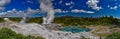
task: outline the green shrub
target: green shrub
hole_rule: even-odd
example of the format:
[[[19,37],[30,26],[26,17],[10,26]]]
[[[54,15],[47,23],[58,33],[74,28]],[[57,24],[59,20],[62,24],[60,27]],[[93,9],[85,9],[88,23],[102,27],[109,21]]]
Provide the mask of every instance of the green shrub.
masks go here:
[[[105,37],[107,38],[104,39],[120,39],[120,32],[116,32],[114,33],[113,33]]]
[[[6,28],[2,28],[1,30],[0,28],[0,39],[43,39],[45,38],[38,36],[40,37],[29,36],[25,36],[21,34],[18,34],[14,32],[10,29]]]

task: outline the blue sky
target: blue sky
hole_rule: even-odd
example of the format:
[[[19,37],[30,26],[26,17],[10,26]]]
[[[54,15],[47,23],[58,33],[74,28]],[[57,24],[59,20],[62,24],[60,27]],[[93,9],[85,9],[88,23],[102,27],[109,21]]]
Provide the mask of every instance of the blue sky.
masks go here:
[[[63,15],[67,16],[71,16],[84,17],[92,17],[90,16],[94,17],[107,16],[113,16],[117,18],[120,18],[120,0],[92,0],[94,1],[90,0],[54,0],[53,2],[52,0],[54,10],[56,11],[55,14],[56,12],[55,16],[63,16]],[[16,12],[23,11],[27,11],[29,7],[31,10],[35,10],[39,9],[40,11],[40,5],[39,0],[9,0],[11,1],[3,6],[0,4],[0,8],[1,7],[5,9],[1,9],[1,12],[2,14],[6,12],[7,14],[8,11],[12,11],[14,8]],[[31,16],[43,16],[40,14],[39,15],[37,11],[36,13],[33,14],[35,15],[32,14]]]
[[[18,10],[25,10],[29,7],[33,9],[39,9],[39,2],[36,0],[11,0],[10,4],[7,5],[5,11],[12,10],[14,8]]]

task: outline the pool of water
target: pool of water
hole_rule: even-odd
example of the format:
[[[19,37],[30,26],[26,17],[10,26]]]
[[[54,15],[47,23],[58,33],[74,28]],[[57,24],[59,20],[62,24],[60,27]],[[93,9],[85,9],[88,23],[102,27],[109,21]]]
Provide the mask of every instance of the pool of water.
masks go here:
[[[87,32],[91,30],[87,28],[83,28],[71,27],[66,27],[61,30],[63,31],[76,33],[83,32]]]

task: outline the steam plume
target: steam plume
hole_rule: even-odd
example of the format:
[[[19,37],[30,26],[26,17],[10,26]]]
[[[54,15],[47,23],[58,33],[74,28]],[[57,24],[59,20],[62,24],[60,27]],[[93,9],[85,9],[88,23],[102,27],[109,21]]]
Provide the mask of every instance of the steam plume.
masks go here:
[[[40,8],[42,12],[47,13],[47,16],[45,17],[43,17],[43,24],[50,24],[54,18],[54,12],[52,4],[53,6],[52,1],[53,0],[40,0]]]

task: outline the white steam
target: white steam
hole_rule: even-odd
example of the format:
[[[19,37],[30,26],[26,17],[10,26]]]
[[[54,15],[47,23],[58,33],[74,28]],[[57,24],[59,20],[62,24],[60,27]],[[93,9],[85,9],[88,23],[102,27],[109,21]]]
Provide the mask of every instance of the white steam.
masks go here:
[[[10,0],[0,0],[0,11],[2,11],[6,5],[10,3],[12,1]]]
[[[38,9],[34,10],[29,7],[28,8],[27,10],[22,12],[23,13],[25,13],[21,15],[23,16],[22,19],[20,23],[26,23],[27,16],[28,17],[30,16],[28,15],[34,14],[39,12],[39,10]]]
[[[52,1],[53,0],[40,0],[40,8],[42,12],[47,13],[47,16],[45,17],[43,17],[43,24],[49,24],[53,21],[54,17],[54,10],[52,4],[53,6]]]

